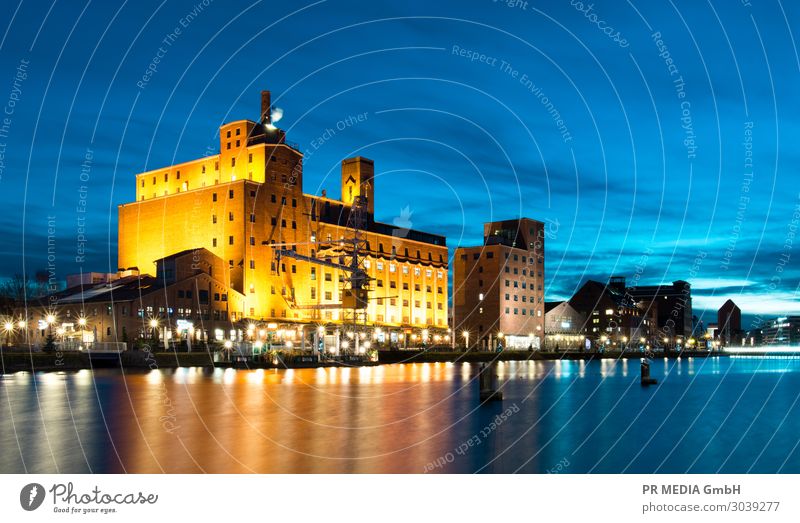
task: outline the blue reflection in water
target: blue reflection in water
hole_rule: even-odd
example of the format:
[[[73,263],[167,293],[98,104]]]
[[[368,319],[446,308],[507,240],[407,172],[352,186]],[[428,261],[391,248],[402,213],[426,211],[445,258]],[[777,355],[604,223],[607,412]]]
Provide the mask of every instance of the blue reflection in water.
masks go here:
[[[479,406],[476,376],[480,365],[455,363],[413,364],[358,368],[297,369],[288,371],[187,368],[124,373],[112,370],[6,375],[0,377],[0,472],[549,472],[679,472],[800,472],[798,400],[800,389],[800,359],[789,357],[656,359],[650,368],[659,385],[641,388],[637,360],[503,362],[496,366],[505,401]]]

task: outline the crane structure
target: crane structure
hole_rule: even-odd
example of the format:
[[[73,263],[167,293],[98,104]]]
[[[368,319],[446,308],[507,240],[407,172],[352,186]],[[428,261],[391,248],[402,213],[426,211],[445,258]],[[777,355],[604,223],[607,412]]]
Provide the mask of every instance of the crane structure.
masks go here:
[[[364,234],[368,220],[366,196],[355,196],[347,220],[346,237],[326,242],[312,242],[316,245],[327,247],[329,251],[335,249],[340,263],[333,262],[325,250],[317,250],[317,256],[310,256],[298,253],[295,249],[289,248],[289,244],[272,244],[276,266],[280,268],[280,259],[285,256],[299,261],[333,268],[348,273],[347,277],[341,279],[341,303],[300,306],[293,304],[293,308],[314,309],[340,309],[342,325],[349,325],[348,338],[352,337],[352,345],[348,342],[343,345],[344,352],[360,353],[362,348],[368,348],[367,327],[367,306],[369,301],[370,283],[371,279],[367,273],[365,265],[366,255],[368,251],[366,238]]]

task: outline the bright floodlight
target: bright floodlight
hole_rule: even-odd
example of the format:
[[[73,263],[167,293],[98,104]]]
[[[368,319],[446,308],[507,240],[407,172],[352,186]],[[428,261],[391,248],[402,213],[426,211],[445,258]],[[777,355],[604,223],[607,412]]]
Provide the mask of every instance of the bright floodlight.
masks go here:
[[[151,328],[155,328],[158,327],[158,320],[154,318],[150,320],[149,324]]]

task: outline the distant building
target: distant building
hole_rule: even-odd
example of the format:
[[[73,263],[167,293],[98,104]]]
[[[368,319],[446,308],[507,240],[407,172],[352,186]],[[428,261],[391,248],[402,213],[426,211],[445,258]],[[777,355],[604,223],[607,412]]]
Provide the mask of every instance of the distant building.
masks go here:
[[[586,317],[585,335],[595,346],[599,344],[618,348],[622,345],[639,344],[643,337],[646,343],[654,342],[657,335],[657,320],[656,310],[650,306],[648,301],[638,301],[625,292],[624,278],[614,277],[606,284],[592,280],[587,281],[568,302],[573,309]]]
[[[729,345],[733,343],[737,343],[738,338],[742,336],[741,321],[741,310],[732,300],[728,299],[718,310],[717,318],[718,328],[717,333],[719,341],[724,345]]]
[[[544,334],[544,223],[535,220],[522,218],[486,223],[484,227],[484,242],[481,246],[456,248],[454,259],[454,333],[457,337],[457,343],[485,349],[495,348],[499,342],[506,348],[540,348]]]
[[[585,337],[586,317],[571,306],[568,301],[560,302],[546,302],[545,307],[545,342],[547,350],[583,348]]]
[[[627,293],[640,303],[649,303],[657,312],[657,326],[660,332],[659,336],[672,338],[679,336],[686,338],[691,337],[693,332],[691,286],[687,281],[677,280],[668,285],[664,284],[649,286],[627,287]]]
[[[230,318],[241,315],[245,305],[245,296],[229,287],[219,276],[225,274],[225,261],[205,249],[184,251],[156,261],[157,276],[143,275],[125,275],[107,282],[83,284],[71,287],[42,299],[16,311],[17,316],[27,319],[27,338],[31,344],[42,346],[50,333],[58,340],[71,340],[80,342],[122,342],[157,336],[163,342],[191,339],[195,341],[219,340],[229,337],[231,326]],[[241,338],[242,334],[240,330],[236,337]]]
[[[765,345],[779,345],[783,346],[796,345],[800,345],[800,316],[788,316],[778,318],[764,322],[759,330],[761,333],[761,342]]]

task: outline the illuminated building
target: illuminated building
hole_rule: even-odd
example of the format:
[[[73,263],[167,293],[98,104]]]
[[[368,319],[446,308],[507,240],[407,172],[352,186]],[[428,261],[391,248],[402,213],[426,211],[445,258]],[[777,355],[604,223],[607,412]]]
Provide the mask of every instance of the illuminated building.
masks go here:
[[[595,347],[599,344],[615,348],[635,346],[652,341],[657,333],[657,308],[651,306],[648,300],[639,301],[626,292],[625,279],[621,277],[612,277],[606,284],[590,279],[576,292],[568,302],[571,307],[586,318],[585,334]]]
[[[463,337],[459,342],[467,341],[469,346],[483,349],[496,348],[498,343],[507,348],[540,348],[544,334],[544,253],[545,245],[544,224],[530,218],[484,223],[484,244],[476,247],[461,247],[456,250],[454,258],[454,331]]]
[[[239,120],[220,126],[220,153],[136,175],[136,201],[119,206],[119,267],[153,274],[156,261],[178,252],[204,249],[223,260],[222,274],[215,272],[212,276],[243,297],[241,309],[229,311],[230,321],[251,320],[289,324],[335,324],[344,322],[343,283],[350,275],[339,268],[350,255],[345,247],[353,232],[348,227],[348,219],[357,200],[365,202],[364,209],[362,266],[370,279],[365,321],[370,325],[386,326],[387,341],[397,341],[404,330],[447,329],[447,298],[448,254],[444,237],[374,221],[375,195],[373,161],[362,157],[344,159],[341,168],[342,199],[303,194],[303,155],[297,146],[286,141],[285,133],[272,124],[269,91],[261,94],[261,117],[259,121]],[[276,255],[277,248],[286,249],[317,262]]]
[[[547,350],[584,349],[585,339],[586,317],[576,310],[566,301],[560,302],[545,302],[545,342]]]
[[[669,284],[627,287],[624,291],[638,301],[649,302],[648,307],[653,308],[657,311],[657,324],[662,336],[670,337],[681,336],[690,339],[693,331],[691,286],[687,281],[678,280]],[[621,277],[623,286],[625,281],[624,277]]]

